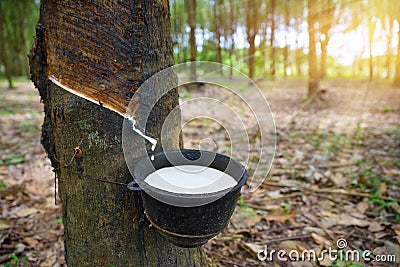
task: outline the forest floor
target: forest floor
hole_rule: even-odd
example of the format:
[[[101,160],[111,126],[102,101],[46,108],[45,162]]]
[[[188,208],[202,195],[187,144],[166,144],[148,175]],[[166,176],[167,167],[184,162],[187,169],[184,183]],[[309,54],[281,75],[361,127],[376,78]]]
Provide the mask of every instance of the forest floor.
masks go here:
[[[228,228],[204,246],[206,253],[222,266],[334,266],[399,266],[400,258],[400,90],[391,88],[388,82],[384,81],[370,83],[359,80],[325,80],[321,86],[327,90],[312,104],[306,98],[306,82],[301,79],[275,80],[257,82],[269,102],[276,126],[276,145],[275,158],[267,178],[254,193],[244,189]],[[63,231],[60,205],[54,205],[54,176],[49,162],[40,142],[40,131],[43,118],[43,108],[37,92],[30,83],[18,83],[16,89],[10,90],[0,84],[0,266],[65,266],[63,255]],[[261,140],[273,137],[269,135],[262,137],[254,119],[248,112],[248,106],[236,102],[230,93],[214,86],[199,90],[181,90],[181,102],[206,96],[211,99],[217,99],[231,107],[246,126],[246,135],[228,129],[235,129],[231,114],[216,111],[208,118],[195,118],[198,110],[213,110],[212,102],[194,102],[182,108],[183,120],[187,122],[183,130],[185,147],[213,150],[227,154],[231,151],[234,158],[244,162],[248,159],[248,172],[252,175],[258,162],[263,162],[258,150]],[[285,250],[292,258],[304,251],[315,251],[318,255],[329,248],[338,250],[336,254],[338,260],[334,261],[326,254],[315,261],[283,262],[272,251]],[[370,250],[372,255],[367,255],[372,261],[356,260],[352,252]],[[270,166],[266,164],[257,175],[266,176]],[[247,92],[245,83],[239,94],[252,95],[251,89]],[[385,262],[377,262],[384,255],[388,256]],[[237,87],[243,81],[232,81]],[[265,250],[269,253],[258,253]]]

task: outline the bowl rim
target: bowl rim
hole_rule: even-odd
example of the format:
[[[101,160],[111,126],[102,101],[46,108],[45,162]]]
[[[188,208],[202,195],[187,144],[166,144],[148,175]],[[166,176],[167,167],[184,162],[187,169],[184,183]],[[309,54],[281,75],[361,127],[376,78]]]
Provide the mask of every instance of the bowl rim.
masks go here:
[[[134,170],[133,177],[141,189],[145,191],[149,190],[157,194],[161,194],[165,196],[177,198],[194,199],[203,199],[207,197],[219,196],[222,197],[229,193],[240,189],[244,185],[248,178],[248,173],[245,167],[241,163],[234,159],[225,155],[218,153],[204,150],[188,149],[175,149],[173,150],[167,150],[156,153],[155,154],[151,153],[139,159],[135,165]],[[154,156],[154,160],[158,157],[160,157],[166,154],[181,153],[205,153],[209,155],[215,155],[214,162],[217,157],[228,161],[241,169],[242,176],[237,180],[233,177],[237,182],[235,186],[224,189],[218,191],[207,193],[195,193],[191,194],[183,193],[179,193],[173,192],[155,187],[145,182],[146,178],[150,173],[145,177],[137,177],[137,169]],[[168,161],[171,165],[170,167],[180,165],[172,165],[172,163]],[[209,166],[205,166],[212,168],[219,170],[219,169]],[[161,169],[161,168],[155,169],[155,171]],[[187,164],[181,164],[184,165],[189,165]]]

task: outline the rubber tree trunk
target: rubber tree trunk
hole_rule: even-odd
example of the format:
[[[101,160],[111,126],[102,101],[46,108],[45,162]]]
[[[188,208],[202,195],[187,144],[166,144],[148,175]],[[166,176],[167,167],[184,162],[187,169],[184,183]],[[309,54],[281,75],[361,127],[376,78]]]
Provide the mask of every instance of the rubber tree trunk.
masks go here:
[[[271,2],[270,9],[270,15],[271,29],[270,46],[271,48],[270,53],[271,51],[270,58],[270,72],[271,80],[275,80],[276,70],[276,59],[275,52],[276,54],[276,49],[274,45],[275,41],[275,14],[276,0],[272,0]]]
[[[149,224],[144,215],[140,194],[127,190],[126,186],[115,183],[125,184],[132,180],[125,162],[121,145],[122,117],[111,111],[69,93],[51,83],[48,79],[49,73],[56,73],[65,80],[77,81],[84,86],[88,81],[97,85],[100,93],[104,90],[114,92],[122,99],[129,99],[143,82],[154,73],[173,64],[172,45],[168,1],[145,0],[131,1],[58,1],[42,0],[41,4],[40,15],[35,42],[30,55],[31,77],[39,91],[44,105],[45,117],[42,129],[42,143],[46,150],[59,177],[59,194],[62,202],[66,261],[69,266],[205,266],[205,255],[198,249],[182,249],[173,245],[155,231]],[[159,139],[163,121],[171,110],[178,104],[178,92],[174,90],[156,104],[148,120],[146,133]],[[80,159],[75,158],[68,166],[75,148],[79,143],[83,153]],[[114,183],[105,183],[95,179],[107,180]]]
[[[371,17],[369,20],[369,32],[368,36],[369,50],[369,80],[372,81],[374,76],[374,73],[373,68],[374,70],[373,61],[373,53],[372,49],[373,41],[373,36],[375,32],[376,26],[376,22]]]
[[[290,45],[288,41],[288,37],[290,28],[290,5],[289,0],[285,0],[284,5],[285,9],[284,12],[285,32],[285,40],[284,55],[283,74],[286,79],[287,76],[287,71],[289,67],[289,47]]]
[[[195,36],[196,24],[196,0],[187,0],[189,1],[185,1],[185,3],[188,15],[188,22],[190,29],[189,41],[190,49],[190,61],[196,61],[197,53],[197,48]],[[191,71],[191,75],[190,76],[191,80],[197,80],[197,75],[196,64],[191,64],[190,67]]]
[[[316,44],[315,31],[315,21],[317,17],[316,6],[316,0],[308,0],[308,23],[309,45],[308,65],[309,71],[308,93],[308,97],[313,98],[316,94],[318,90],[319,86],[319,78],[317,66]]]
[[[254,56],[255,58],[255,37],[258,32],[257,16],[258,10],[258,1],[256,0],[249,0],[247,4],[248,9],[246,15],[246,28],[247,42],[249,43],[248,58],[249,78],[253,78],[254,76],[255,68],[254,64],[255,64]]]
[[[11,88],[15,87],[14,86],[10,70],[11,66],[10,65],[10,61],[9,57],[10,49],[9,45],[7,46],[8,43],[5,32],[7,30],[5,29],[7,25],[5,21],[4,6],[4,2],[3,5],[0,1],[0,54],[0,63],[4,64],[5,73],[4,73],[8,82],[9,86],[7,87]]]

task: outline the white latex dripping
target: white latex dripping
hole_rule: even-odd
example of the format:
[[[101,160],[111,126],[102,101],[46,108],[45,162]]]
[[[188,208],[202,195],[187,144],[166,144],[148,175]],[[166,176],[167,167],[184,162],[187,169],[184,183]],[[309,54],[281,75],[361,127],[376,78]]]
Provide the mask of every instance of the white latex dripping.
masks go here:
[[[122,113],[106,105],[102,105],[102,106],[117,113],[118,114],[127,119],[132,123],[132,130],[139,134],[142,137],[148,141],[152,144],[151,150],[154,151],[155,148],[157,144],[157,140],[156,139],[146,135],[138,129],[136,127],[136,121],[131,115]],[[69,92],[80,97],[98,105],[102,104],[100,102],[90,98],[82,94],[81,94],[74,90],[60,83],[56,77],[52,76],[48,79],[59,87],[60,87]],[[154,158],[154,156],[152,156],[152,161]]]

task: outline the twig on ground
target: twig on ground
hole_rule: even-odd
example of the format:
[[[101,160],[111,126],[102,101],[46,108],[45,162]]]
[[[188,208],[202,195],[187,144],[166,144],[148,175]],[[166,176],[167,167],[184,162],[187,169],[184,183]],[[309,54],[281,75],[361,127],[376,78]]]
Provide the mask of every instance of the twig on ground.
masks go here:
[[[276,182],[264,181],[263,184],[266,185],[280,187],[289,187],[293,188],[294,187],[298,188],[302,190],[310,191],[318,193],[336,194],[343,195],[354,196],[365,197],[370,198],[374,196],[370,194],[371,193],[352,191],[347,191],[343,189],[334,188],[320,189],[313,188],[309,187],[305,187],[298,185],[287,185]],[[400,199],[396,198],[382,196],[378,197],[383,200],[400,202]]]
[[[259,244],[259,245],[273,243],[284,241],[290,240],[307,239],[311,237],[312,236],[308,234],[306,235],[301,235],[290,237],[286,237],[278,238],[270,240],[267,241]]]

